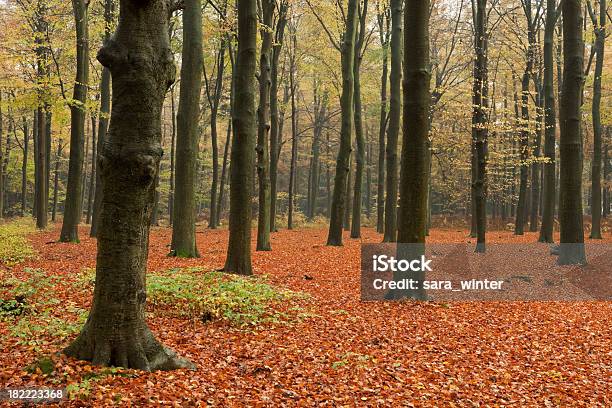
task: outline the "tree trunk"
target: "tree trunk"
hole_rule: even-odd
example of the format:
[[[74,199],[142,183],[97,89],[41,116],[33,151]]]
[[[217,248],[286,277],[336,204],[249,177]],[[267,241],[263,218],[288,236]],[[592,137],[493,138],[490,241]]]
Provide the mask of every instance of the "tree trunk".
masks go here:
[[[515,235],[523,235],[528,212],[528,204],[527,187],[529,175],[529,166],[527,162],[529,157],[529,88],[530,74],[533,62],[533,55],[532,47],[529,47],[527,62],[527,66],[523,75],[522,81],[521,98],[521,121],[522,121],[520,133],[520,173],[519,196],[517,207],[515,225]]]
[[[45,177],[46,173],[45,165],[46,163],[46,154],[45,150],[46,144],[45,140],[46,118],[44,108],[40,107],[37,110],[37,136],[35,140],[36,152],[35,156],[36,172],[36,176],[38,183],[36,184],[35,205],[35,212],[37,228],[42,229],[47,228],[47,207],[48,201],[46,195]]]
[[[232,133],[231,118],[228,124],[226,140],[224,149],[222,169],[220,177],[220,186],[217,207],[217,216],[216,225],[220,225],[221,214],[224,207],[223,202],[224,204],[225,187],[228,162],[228,156],[229,146],[231,142],[231,135]]]
[[[62,151],[64,146],[62,144],[62,140],[58,138],[58,149],[57,151],[54,172],[54,190],[53,194],[52,217],[52,221],[55,222],[56,220],[58,199],[59,181],[59,172],[60,162],[62,158]]]
[[[21,179],[21,216],[25,216],[27,209],[27,178],[28,156],[29,132],[27,120],[25,116],[23,118],[23,151]]]
[[[291,37],[292,45],[292,53],[290,57],[290,77],[291,99],[291,105],[292,143],[289,179],[288,204],[288,228],[289,230],[293,229],[294,197],[296,179],[296,175],[298,136],[298,119],[296,99],[297,86],[295,77],[296,73],[296,48],[297,44],[296,40],[297,36],[294,30]]]
[[[542,84],[538,77],[536,88],[537,91],[535,96],[536,102],[536,117],[535,136],[533,154],[535,160],[533,162],[531,166],[531,206],[529,226],[530,228],[530,232],[538,232],[538,219],[540,211],[540,200],[541,164],[536,160],[541,158],[541,148],[543,124],[544,101]]]
[[[581,103],[583,68],[583,58],[582,9],[580,0],[564,0],[562,5],[563,21],[563,75],[563,90],[561,96],[560,125],[561,130],[560,147],[560,181],[560,205],[559,212],[561,237],[558,263],[562,265],[571,264],[586,264],[584,241],[582,197],[582,168],[583,170],[581,123]]]
[[[167,3],[163,0],[125,0],[121,2],[119,24],[115,34],[98,53],[98,60],[111,70],[113,91],[112,113],[107,139],[100,154],[100,167],[104,192],[100,216],[96,280],[92,306],[86,323],[77,339],[64,351],[67,355],[89,361],[95,365],[116,366],[150,371],[194,367],[158,342],[148,327],[145,320],[146,300],[145,276],[148,254],[149,225],[155,189],[154,180],[158,172],[161,155],[161,111],[165,94],[175,75],[167,28]]]
[[[601,120],[601,113],[600,108],[602,96],[602,80],[604,61],[605,42],[606,32],[606,0],[599,0],[600,11],[599,19],[600,17],[599,25],[596,24],[597,17],[593,15],[593,22],[595,27],[595,44],[596,60],[594,76],[592,109],[593,125],[593,132],[594,136],[593,143],[592,178],[591,184],[592,194],[592,226],[590,239],[602,239],[601,230],[602,208],[602,188],[601,184],[602,150],[602,136],[603,130]]]
[[[5,162],[4,154],[4,150],[3,143],[4,139],[3,132],[3,123],[2,102],[3,104],[2,97],[2,92],[0,89],[0,218],[4,218],[4,189],[5,191],[4,184],[4,160]],[[8,132],[10,134],[10,128]]]
[[[260,30],[262,41],[260,56],[259,95],[258,121],[257,154],[257,169],[259,185],[257,242],[256,251],[270,251],[270,169],[269,146],[270,116],[271,56],[273,41],[271,29],[275,5],[272,0],[261,0],[262,8],[263,24]]]
[[[542,222],[540,232],[539,241],[550,243],[554,242],[553,232],[556,195],[556,109],[555,101],[553,53],[554,41],[554,33],[557,17],[557,0],[547,0],[547,11],[545,24],[544,43],[544,91],[545,127],[544,154],[547,160],[543,167],[543,209]]]
[[[603,209],[602,214],[604,219],[608,217],[610,213],[610,189],[608,185],[609,181],[610,168],[609,147],[606,143],[604,150],[603,161],[604,159],[604,179],[605,181],[603,193]],[[609,139],[610,130],[610,126],[606,127],[608,134]]]
[[[212,177],[210,201],[209,228],[214,229],[218,228],[218,213],[217,198],[219,183],[219,158],[217,122],[218,111],[223,89],[223,81],[225,62],[226,41],[230,41],[224,37],[222,38],[220,48],[218,52],[214,95],[210,94],[208,82],[206,84],[209,101],[211,109],[210,118],[211,134],[212,156]]]
[[[257,32],[257,13],[256,0],[241,0],[238,5],[238,52],[234,76],[235,86],[235,114],[233,118],[234,136],[232,141],[231,158],[230,203],[228,254],[225,265],[225,271],[242,275],[252,275],[251,254],[251,200],[253,187],[253,171],[255,164],[254,156],[255,150],[257,131],[255,108],[255,84]]]
[[[390,97],[389,123],[387,131],[386,164],[386,182],[385,219],[385,224],[383,242],[395,242],[397,239],[397,205],[398,183],[398,161],[397,156],[401,109],[402,41],[402,0],[391,0],[390,4],[392,20],[391,47]]]
[[[183,49],[181,71],[181,80],[177,121],[175,192],[173,208],[174,212],[171,251],[169,255],[186,258],[195,258],[200,256],[196,244],[196,216],[195,187],[197,170],[198,144],[198,127],[200,111],[200,98],[202,75],[202,27],[201,0],[186,0],[183,15]]]
[[[349,157],[349,171],[345,195],[346,206],[346,210],[344,213],[344,218],[343,223],[345,231],[350,231],[351,224],[350,223],[351,218],[352,202],[351,197],[352,199],[352,176],[353,172],[352,171],[353,167],[352,162],[352,151]]]
[[[95,194],[96,165],[97,159],[96,123],[96,119],[93,114],[91,118],[92,134],[92,143],[91,164],[88,198],[87,207],[87,211],[86,220],[87,224],[90,224],[92,219],[92,214],[93,198]]]
[[[275,41],[273,45],[271,68],[270,107],[270,122],[271,126],[270,131],[270,199],[270,231],[275,233],[276,229],[277,186],[278,168],[281,134],[278,102],[279,72],[279,61],[281,54],[284,38],[284,33],[287,21],[288,2],[283,0],[280,4],[275,34]]]
[[[71,114],[71,126],[70,149],[69,168],[64,213],[60,242],[79,242],[78,229],[82,214],[82,201],[81,203],[84,153],[85,124],[87,89],[89,72],[88,39],[88,2],[84,0],[72,0],[75,21],[77,51],[76,64],[76,73],[73,100],[70,106]]]
[[[476,56],[474,67],[473,98],[472,133],[474,159],[472,163],[476,168],[472,171],[475,176],[472,186],[472,196],[474,201],[472,217],[476,220],[477,243],[475,252],[482,253],[486,252],[486,219],[487,197],[487,176],[486,172],[488,141],[488,119],[487,115],[488,101],[488,57],[487,53],[488,49],[487,16],[486,8],[487,0],[476,0],[476,13],[474,17],[475,27],[475,37],[474,44]]]
[[[378,146],[377,188],[377,233],[384,233],[385,195],[385,139],[388,121],[387,104],[388,70],[390,29],[390,9],[386,8],[384,13],[379,13],[379,25],[380,39],[382,46],[382,57],[383,61],[382,65],[381,84],[381,101],[379,131]]]
[[[398,243],[411,245],[406,252],[402,246],[398,248],[398,252],[410,257],[404,259],[414,259],[415,255],[424,254],[424,250],[427,222],[427,204],[429,169],[427,156],[428,146],[429,122],[431,96],[429,90],[430,81],[429,44],[429,0],[416,0],[406,3],[405,14],[404,50],[407,57],[404,64],[403,109],[403,137],[401,163],[400,204],[398,223]],[[421,300],[426,300],[427,296],[422,284],[419,289],[396,294],[395,298],[407,296]],[[413,276],[418,282],[422,282],[425,274],[421,272]],[[402,277],[394,274],[394,280]]]
[[[355,134],[357,150],[356,153],[356,166],[353,196],[351,234],[351,238],[361,238],[361,232],[362,193],[364,172],[366,156],[366,145],[362,115],[360,70],[362,58],[362,51],[365,45],[366,25],[368,0],[364,0],[358,7],[359,21],[359,29],[356,42],[354,56],[355,60],[354,65],[354,114]]]
[[[170,91],[171,99],[172,130],[171,144],[170,161],[170,165],[169,196],[168,200],[169,220],[169,225],[173,225],[174,217],[173,219],[174,207],[175,183],[175,169],[176,147],[176,114],[174,92],[174,87],[172,87]]]

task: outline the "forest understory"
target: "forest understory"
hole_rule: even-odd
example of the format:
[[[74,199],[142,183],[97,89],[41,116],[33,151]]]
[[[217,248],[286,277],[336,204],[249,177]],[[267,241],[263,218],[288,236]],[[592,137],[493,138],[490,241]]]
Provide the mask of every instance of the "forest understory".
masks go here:
[[[276,291],[278,297],[263,290],[262,298],[270,300],[239,316],[227,314],[216,317],[214,308],[204,312],[189,307],[189,296],[181,296],[181,282],[188,282],[188,274],[197,280],[223,267],[227,249],[228,231],[197,229],[197,244],[201,252],[201,259],[167,257],[172,230],[158,227],[151,231],[147,279],[157,287],[148,287],[148,324],[159,340],[196,364],[196,371],[152,372],[98,367],[57,354],[70,343],[82,326],[81,313],[90,308],[97,240],[89,238],[88,228],[80,228],[81,244],[57,243],[58,225],[27,236],[36,255],[13,266],[0,265],[2,299],[22,283],[31,290],[21,300],[23,311],[0,319],[0,380],[6,387],[29,386],[68,387],[69,397],[61,406],[142,406],[146,405],[175,406],[540,406],[611,407],[612,370],[610,366],[612,330],[608,321],[612,311],[611,302],[360,302],[359,297],[360,243],[380,243],[382,236],[367,227],[361,240],[345,239],[344,247],[325,247],[326,229],[313,228],[280,231],[271,235],[274,252],[252,252],[255,277],[239,279],[255,280],[259,288]],[[534,257],[539,246],[537,232],[518,237],[507,231],[489,231],[488,243],[533,243]],[[432,229],[428,243],[472,243],[463,229]],[[164,290],[164,273],[177,284]],[[164,303],[163,290],[173,291],[174,298]],[[612,236],[607,232],[603,242],[612,242]],[[545,260],[553,266],[557,257]]]

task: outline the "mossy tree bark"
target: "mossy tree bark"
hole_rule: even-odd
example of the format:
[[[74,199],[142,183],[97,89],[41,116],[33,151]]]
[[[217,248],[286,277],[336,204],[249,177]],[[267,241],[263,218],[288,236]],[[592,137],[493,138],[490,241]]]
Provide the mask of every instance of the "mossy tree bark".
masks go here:
[[[180,358],[156,340],[145,321],[146,286],[145,279],[151,211],[155,192],[155,182],[161,156],[161,111],[165,93],[176,76],[169,42],[167,25],[168,13],[166,0],[121,0],[119,25],[114,35],[98,53],[98,59],[112,74],[113,98],[111,119],[106,141],[100,154],[100,165],[103,193],[98,240],[96,279],[92,305],[88,319],[76,340],[63,351],[68,355],[97,365],[114,366],[146,370],[171,369],[193,367],[191,363]]]
[[[257,9],[256,0],[240,0],[238,4],[238,50],[234,76],[235,86],[235,94],[233,124],[234,132],[231,151],[230,184],[230,204],[228,252],[224,270],[228,272],[243,275],[252,275],[251,252],[251,201],[253,186],[253,171],[255,163],[255,148],[257,132],[255,105],[255,81],[257,46]]]
[[[200,102],[203,60],[202,47],[202,31],[201,0],[186,0],[183,15],[183,39],[180,94],[177,121],[175,187],[173,209],[173,224],[171,250],[170,255],[187,258],[198,258],[199,254],[196,244],[196,205],[195,190],[197,169],[196,171],[198,153]]]
[[[560,193],[559,212],[561,236],[558,263],[562,265],[571,264],[586,264],[584,241],[582,197],[582,181],[583,159],[581,125],[581,107],[583,80],[584,44],[582,26],[582,6],[580,0],[564,0],[562,5],[563,25],[563,90],[561,96],[560,123],[561,134],[560,141]]]
[[[391,51],[390,94],[389,122],[387,132],[386,161],[386,188],[384,242],[395,242],[397,238],[397,205],[398,183],[398,145],[401,111],[402,40],[402,0],[391,0]]]
[[[270,159],[269,153],[270,111],[271,71],[271,55],[273,43],[272,23],[275,4],[272,0],[262,0],[261,4],[262,12],[262,23],[260,31],[262,40],[260,55],[259,94],[259,107],[257,113],[258,118],[257,155],[257,169],[259,185],[257,242],[256,251],[271,251],[270,238]]]
[[[82,193],[83,187],[82,183],[83,173],[84,149],[86,110],[87,89],[89,77],[88,11],[89,2],[84,0],[72,0],[75,21],[76,37],[76,75],[72,101],[70,105],[71,117],[70,156],[63,223],[59,241],[64,242],[79,242],[78,227],[82,214]]]

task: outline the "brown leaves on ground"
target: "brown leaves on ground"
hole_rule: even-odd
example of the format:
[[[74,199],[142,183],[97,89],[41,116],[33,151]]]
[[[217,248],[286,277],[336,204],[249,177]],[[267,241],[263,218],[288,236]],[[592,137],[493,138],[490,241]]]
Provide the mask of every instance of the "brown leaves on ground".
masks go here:
[[[54,354],[55,372],[45,375],[39,370],[23,371],[27,365],[66,346],[74,335],[48,340],[43,351],[11,337],[9,323],[0,320],[0,338],[2,342],[0,386],[71,386],[73,399],[63,404],[78,406],[146,405],[173,406],[564,406],[612,406],[612,330],[609,323],[612,309],[611,302],[546,302],[384,303],[363,303],[359,301],[360,242],[380,242],[380,236],[367,228],[361,241],[345,238],[345,247],[325,247],[326,230],[306,229],[297,231],[282,231],[272,235],[273,252],[254,252],[253,261],[255,273],[268,275],[270,284],[312,295],[277,307],[302,309],[306,317],[289,324],[268,324],[253,330],[241,330],[219,321],[204,323],[201,319],[164,316],[153,309],[148,323],[161,341],[196,364],[198,370],[149,373],[98,368]],[[75,320],[67,305],[88,310],[92,294],[74,283],[82,269],[95,267],[95,240],[86,238],[79,244],[49,243],[57,238],[57,230],[30,236],[39,257],[3,271],[4,276],[23,277],[28,268],[39,268],[56,278],[48,296],[60,299],[62,306],[52,312],[59,319]],[[197,236],[201,259],[189,260],[166,257],[172,231],[161,228],[151,231],[149,271],[162,271],[172,268],[197,266],[210,271],[223,267],[228,231],[199,230]],[[429,242],[467,242],[465,231],[434,231]],[[490,232],[489,242],[535,242],[537,234],[516,237],[506,232]]]

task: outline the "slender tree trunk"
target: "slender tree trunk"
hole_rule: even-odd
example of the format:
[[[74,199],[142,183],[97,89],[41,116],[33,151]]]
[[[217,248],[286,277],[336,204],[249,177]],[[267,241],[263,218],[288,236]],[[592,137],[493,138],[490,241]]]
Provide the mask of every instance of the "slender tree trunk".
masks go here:
[[[36,151],[36,173],[38,182],[36,186],[36,190],[35,211],[37,228],[42,229],[47,228],[47,207],[48,201],[46,195],[46,188],[44,180],[45,179],[46,171],[45,167],[46,161],[45,142],[46,116],[43,108],[39,107],[37,110],[37,136],[35,141]]]
[[[253,170],[255,166],[254,156],[257,132],[257,126],[255,110],[255,86],[257,31],[257,13],[256,0],[240,0],[238,7],[238,52],[234,76],[235,86],[235,114],[233,118],[234,136],[232,141],[231,158],[229,237],[228,252],[224,271],[244,275],[252,275],[251,254],[251,201],[253,185]]]
[[[172,132],[171,141],[170,164],[169,196],[168,200],[169,218],[169,224],[173,225],[174,217],[173,219],[174,209],[175,181],[175,169],[176,147],[176,114],[174,94],[174,87],[172,87],[170,91],[171,97]]]
[[[609,147],[606,143],[604,150],[603,161],[604,159],[604,180],[605,182],[603,192],[603,208],[602,215],[604,219],[608,217],[610,213],[610,189],[608,185],[610,181],[609,175],[610,173],[610,168]],[[609,139],[610,129],[609,125],[606,129],[608,133],[608,137]]]
[[[89,3],[84,0],[72,0],[75,21],[77,52],[76,63],[77,67],[73,97],[73,101],[70,106],[71,114],[71,128],[70,149],[69,168],[63,221],[60,242],[79,242],[78,227],[82,214],[82,184],[84,153],[85,125],[87,90],[89,72],[88,37],[88,7]]]
[[[221,214],[223,210],[224,206],[223,205],[224,201],[226,178],[228,162],[228,156],[229,146],[231,142],[232,127],[231,126],[231,119],[228,124],[227,135],[224,149],[222,169],[220,177],[220,186],[218,199],[217,210],[218,208],[216,224],[220,225]]]
[[[523,235],[528,212],[528,202],[527,187],[529,175],[529,166],[527,162],[529,157],[529,82],[529,78],[533,61],[531,46],[528,57],[527,67],[522,78],[521,114],[520,147],[520,170],[519,197],[517,207],[515,225],[515,235]]]
[[[92,306],[86,323],[78,337],[64,352],[70,356],[90,361],[95,365],[116,366],[150,371],[194,367],[158,342],[146,324],[146,288],[145,283],[151,210],[155,191],[154,180],[158,172],[161,155],[161,111],[165,94],[175,75],[168,35],[168,18],[167,3],[162,0],[122,0],[120,10],[120,21],[114,36],[98,53],[98,60],[112,72],[113,98],[111,119],[106,141],[100,155],[100,166],[104,190],[100,218],[96,280]]]
[[[560,206],[559,210],[561,237],[558,263],[562,265],[571,264],[586,264],[584,241],[582,197],[582,173],[583,169],[581,123],[581,103],[583,68],[583,51],[584,43],[582,31],[582,9],[580,0],[564,0],[562,5],[563,21],[563,54],[564,64],[563,71],[564,77],[561,98],[560,123],[561,132],[560,147],[560,161],[561,165],[560,174]]]
[[[472,133],[475,170],[472,171],[475,175],[472,187],[472,195],[474,202],[473,208],[475,211],[472,215],[476,220],[477,243],[475,252],[482,253],[486,252],[486,219],[487,197],[487,176],[486,172],[488,143],[488,118],[487,114],[488,102],[488,55],[487,11],[486,5],[488,0],[476,0],[476,13],[474,17],[475,27],[475,39],[474,43],[476,56],[474,67],[473,100]]]
[[[387,131],[386,164],[386,182],[385,219],[385,224],[383,242],[395,242],[397,238],[397,205],[398,183],[398,144],[401,110],[402,52],[402,0],[390,0],[392,22],[391,45],[390,99],[389,123]]]
[[[346,194],[347,179],[350,167],[351,138],[353,119],[354,74],[355,46],[358,18],[357,5],[359,0],[349,0],[346,17],[346,28],[341,52],[342,68],[342,78],[341,113],[342,117],[341,124],[340,146],[336,163],[336,172],[334,182],[334,190],[331,211],[330,224],[327,245],[332,246],[342,246],[342,228],[344,213],[347,209]]]
[[[288,228],[289,230],[293,229],[294,201],[295,186],[297,177],[296,173],[298,145],[298,118],[296,98],[297,88],[295,74],[296,76],[296,64],[295,60],[297,51],[296,50],[297,43],[295,30],[294,30],[291,37],[292,45],[292,52],[290,66],[291,107],[292,140],[291,159],[289,177],[288,206]]]
[[[271,30],[275,4],[270,0],[261,0],[262,7],[263,25],[260,30],[262,41],[260,56],[259,95],[258,121],[257,154],[257,170],[259,183],[258,218],[257,241],[256,247],[257,251],[271,251],[270,238],[270,169],[269,146],[270,117],[271,55],[273,43],[273,36]]]
[[[346,206],[346,210],[344,214],[343,226],[345,231],[350,231],[351,225],[350,220],[351,222],[352,206],[352,177],[353,173],[352,171],[353,167],[352,160],[352,151],[349,157],[349,171],[345,195]]]
[[[189,258],[200,257],[196,245],[196,211],[195,184],[197,179],[198,135],[200,107],[200,98],[202,75],[202,27],[201,4],[200,0],[186,0],[183,15],[183,52],[181,70],[181,81],[177,122],[175,193],[173,208],[173,228],[171,250],[170,256]]]
[[[225,62],[226,41],[229,41],[224,37],[221,42],[220,48],[218,52],[214,95],[211,95],[208,86],[208,81],[206,85],[211,109],[210,119],[211,133],[212,157],[212,177],[210,201],[209,228],[214,229],[218,228],[218,216],[217,195],[219,183],[219,158],[217,122],[218,111],[223,89],[223,81]]]
[[[361,64],[366,32],[366,22],[367,16],[368,0],[363,0],[358,7],[359,21],[359,29],[355,46],[354,79],[354,117],[356,144],[356,168],[353,195],[351,238],[361,238],[361,233],[362,193],[364,172],[366,157],[366,145],[362,115],[361,87],[360,74]]]
[[[593,143],[592,178],[591,184],[592,196],[592,228],[590,238],[595,239],[602,239],[601,230],[602,208],[602,188],[601,184],[602,162],[602,136],[603,130],[601,119],[602,79],[604,63],[605,42],[606,34],[606,0],[599,0],[599,4],[600,8],[599,13],[599,25],[595,24],[595,37],[596,59],[593,88],[592,116],[593,118],[593,132],[594,136]],[[597,17],[593,14],[593,23],[596,23]]]
[[[539,161],[535,160],[532,164],[531,169],[531,174],[532,178],[531,183],[531,205],[530,220],[529,224],[530,228],[530,232],[538,232],[538,219],[540,211],[540,207],[541,165]],[[536,88],[537,92],[535,97],[536,101],[536,118],[535,135],[533,155],[535,159],[540,159],[541,155],[541,147],[543,127],[544,104],[543,87],[541,82],[538,77]]]
[[[383,13],[379,13],[379,23],[380,39],[382,46],[382,58],[381,91],[381,104],[378,143],[377,192],[377,233],[384,233],[385,196],[385,139],[387,130],[388,118],[387,107],[388,69],[390,29],[390,10],[388,7]]]
[[[27,176],[28,158],[29,134],[28,123],[26,118],[24,115],[23,120],[23,150],[21,182],[21,216],[25,216],[27,209]]]
[[[52,221],[55,222],[56,220],[58,199],[59,181],[59,172],[60,162],[62,158],[62,153],[63,147],[62,140],[58,138],[58,149],[57,151],[54,172],[54,187],[53,194],[52,217]]]
[[[287,21],[287,11],[289,6],[287,1],[283,0],[280,4],[275,34],[275,41],[273,45],[271,68],[270,107],[270,166],[270,232],[276,232],[277,190],[278,166],[280,146],[280,138],[282,135],[280,132],[280,123],[278,102],[279,72],[279,61],[284,40],[284,34]]]
[[[91,168],[89,178],[89,187],[87,207],[87,211],[86,220],[87,224],[91,224],[92,216],[93,198],[95,194],[96,165],[97,159],[96,122],[96,115],[92,115],[91,119],[92,133],[92,143],[91,164]]]
[[[3,129],[3,123],[2,102],[3,104],[2,96],[2,92],[0,89],[0,219],[4,217],[4,197],[5,193],[4,180],[5,179],[4,172],[4,161],[5,163],[3,140],[4,142]],[[10,128],[8,132],[10,134]]]
[[[554,85],[554,63],[553,59],[554,33],[557,17],[557,0],[547,0],[547,9],[544,38],[544,89],[545,129],[544,154],[547,160],[543,167],[543,209],[542,222],[540,232],[539,241],[550,243],[554,242],[553,231],[556,195],[556,107]]]

